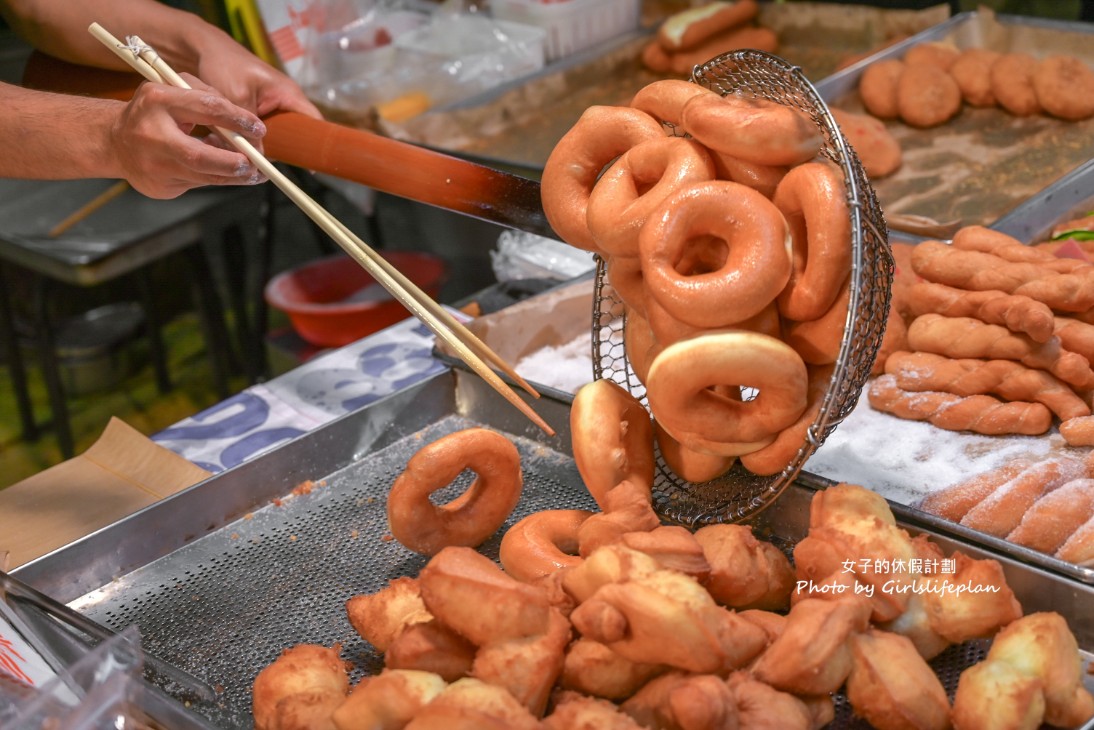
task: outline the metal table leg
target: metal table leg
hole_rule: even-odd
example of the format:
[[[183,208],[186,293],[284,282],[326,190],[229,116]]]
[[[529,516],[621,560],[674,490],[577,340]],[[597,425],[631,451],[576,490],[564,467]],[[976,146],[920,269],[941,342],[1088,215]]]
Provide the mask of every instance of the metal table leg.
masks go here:
[[[38,344],[38,352],[49,399],[53,425],[63,459],[71,458],[75,454],[74,443],[67,403],[61,378],[54,337],[48,309],[48,299],[49,281],[44,277],[36,276],[34,290],[36,339]]]
[[[35,441],[40,435],[35,421],[22,354],[16,334],[14,320],[14,314],[8,294],[7,285],[4,281],[4,267],[0,267],[0,339],[6,355],[24,439],[28,441]]]

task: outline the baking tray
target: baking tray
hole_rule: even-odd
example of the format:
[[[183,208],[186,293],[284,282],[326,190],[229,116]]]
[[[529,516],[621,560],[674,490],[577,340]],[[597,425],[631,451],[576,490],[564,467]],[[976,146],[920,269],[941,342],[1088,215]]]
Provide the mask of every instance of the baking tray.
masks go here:
[[[958,117],[933,129],[915,129],[896,121],[886,126],[901,145],[904,156],[903,166],[892,176],[872,182],[892,228],[901,226],[900,216],[920,216],[943,224],[964,225],[990,225],[1070,171],[1094,157],[1094,119],[1069,123],[1043,114],[1019,119],[998,108],[978,109],[965,105]],[[830,105],[853,111],[864,110],[856,90],[864,69],[881,60],[902,57],[911,46],[930,41],[944,42],[960,48],[982,47],[1000,51],[1024,51],[1036,57],[1068,53],[1094,65],[1094,24],[998,14],[986,9],[961,14],[887,48],[815,84],[819,93]]]
[[[538,177],[551,150],[590,105],[628,105],[635,93],[647,84],[666,77],[684,78],[652,72],[643,65],[639,57],[661,19],[682,7],[677,3],[663,3],[664,7],[643,14],[643,28],[546,66],[543,70],[459,102],[423,114],[400,124],[382,123],[378,129],[381,133],[531,177]],[[909,35],[933,26],[950,16],[947,4],[920,10],[888,9],[818,2],[761,3],[758,23],[777,32],[780,38],[779,55],[800,68],[811,81],[826,77],[848,56],[874,49],[891,37]],[[347,124],[361,124],[361,119],[345,118]],[[658,3],[645,3],[645,9]]]
[[[482,380],[458,370],[449,370],[331,423],[20,568],[14,575],[114,630],[138,625],[144,649],[206,681],[220,692],[217,703],[192,702],[191,709],[221,728],[251,728],[250,691],[254,676],[286,647],[302,642],[342,645],[343,655],[353,663],[353,679],[381,669],[382,659],[350,628],[343,605],[351,595],[378,590],[396,576],[416,574],[427,561],[388,538],[384,502],[388,488],[412,454],[431,439],[469,425],[483,425],[510,435],[521,453],[526,488],[510,523],[535,509],[594,507],[582,486],[569,449],[568,405],[550,399],[537,402],[537,409],[559,434],[549,438],[505,404]],[[899,522],[914,532],[929,532],[944,550],[959,549],[974,557],[997,557],[1026,612],[1053,610],[1066,617],[1080,645],[1085,666],[1094,658],[1094,588],[931,529],[915,511],[893,504]],[[787,550],[807,531],[810,494],[824,482],[796,484],[756,520],[756,528]],[[952,648],[935,660],[935,667],[952,692],[959,670],[983,657],[987,642],[973,642]],[[835,728],[866,727],[853,718],[846,703],[838,699]],[[496,557],[500,537],[483,545],[483,553]]]
[[[1047,241],[1051,236],[1052,228],[1057,224],[1080,218],[1094,210],[1094,159],[1077,168],[994,223],[991,228],[1007,234],[1027,244]]]

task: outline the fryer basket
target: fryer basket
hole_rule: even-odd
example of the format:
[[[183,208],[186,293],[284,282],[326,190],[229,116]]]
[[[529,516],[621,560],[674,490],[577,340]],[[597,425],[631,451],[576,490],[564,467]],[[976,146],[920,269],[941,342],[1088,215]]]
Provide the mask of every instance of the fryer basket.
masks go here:
[[[774,55],[756,50],[741,50],[723,54],[694,69],[691,80],[724,95],[732,94],[773,101],[799,109],[817,126],[824,139],[821,154],[843,170],[852,234],[851,296],[847,323],[838,359],[822,405],[803,445],[784,471],[768,478],[754,475],[738,465],[722,477],[702,484],[692,484],[674,473],[658,452],[653,504],[664,520],[693,527],[720,522],[740,522],[765,509],[793,482],[807,460],[855,406],[873,366],[883,336],[890,305],[893,263],[885,218],[858,156],[842,135],[828,107],[799,68]],[[623,386],[648,407],[645,389],[628,360],[623,344],[626,321],[625,306],[607,279],[605,260],[598,260],[593,309],[594,377],[609,379]]]

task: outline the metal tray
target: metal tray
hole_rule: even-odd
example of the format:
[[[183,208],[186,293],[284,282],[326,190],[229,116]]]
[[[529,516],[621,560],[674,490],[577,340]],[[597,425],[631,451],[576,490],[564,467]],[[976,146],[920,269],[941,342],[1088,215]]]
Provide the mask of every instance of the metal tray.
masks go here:
[[[1094,209],[1094,159],[1072,171],[1037,195],[1019,206],[990,226],[1027,244],[1045,241],[1050,237],[1052,228],[1057,224],[1084,216]]]
[[[975,109],[966,105],[956,118],[934,129],[919,130],[895,121],[886,125],[904,150],[904,164],[893,176],[872,183],[892,228],[901,226],[900,216],[921,216],[942,223],[989,225],[1094,156],[1094,119],[1070,123],[1043,115],[1019,119],[998,108]],[[959,48],[983,47],[1001,51],[1025,51],[1038,58],[1053,53],[1070,53],[1094,65],[1094,24],[1005,15],[985,10],[963,13],[889,47],[819,82],[815,87],[828,104],[854,111],[863,110],[856,88],[864,69],[881,60],[902,57],[911,46],[930,41],[946,42]]]
[[[417,573],[426,561],[388,538],[384,504],[387,490],[410,456],[432,438],[468,425],[484,425],[512,436],[522,454],[525,492],[511,522],[536,509],[570,507],[593,508],[570,456],[569,406],[543,399],[535,407],[559,432],[549,439],[475,377],[453,369],[328,424],[257,459],[220,474],[19,569],[12,574],[116,631],[138,625],[144,649],[206,681],[221,693],[216,703],[192,703],[192,709],[219,727],[250,728],[250,689],[254,676],[285,648],[299,642],[342,643],[343,655],[354,663],[354,679],[381,668],[383,660],[352,632],[343,604],[351,595],[378,590],[392,577]],[[1025,611],[1054,610],[1067,617],[1083,651],[1084,664],[1094,659],[1094,588],[932,529],[920,513],[892,504],[899,521],[913,531],[931,533],[945,550],[959,549],[975,557],[998,557]],[[794,484],[755,524],[787,550],[805,533],[812,490],[823,482]],[[982,657],[987,643],[974,642],[950,649],[934,665],[951,691],[960,670]],[[835,728],[863,727],[840,700]],[[482,546],[485,554],[496,557],[499,537]]]

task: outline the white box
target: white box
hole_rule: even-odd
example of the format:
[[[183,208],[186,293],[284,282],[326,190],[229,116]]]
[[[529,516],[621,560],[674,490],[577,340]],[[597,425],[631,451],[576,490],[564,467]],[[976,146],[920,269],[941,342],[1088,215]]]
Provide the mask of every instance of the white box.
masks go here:
[[[495,18],[537,26],[546,31],[546,61],[551,62],[639,28],[641,5],[640,0],[491,0],[491,11]]]

